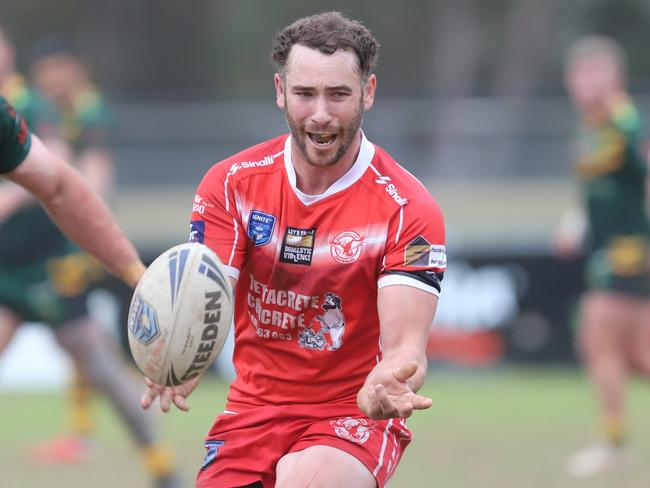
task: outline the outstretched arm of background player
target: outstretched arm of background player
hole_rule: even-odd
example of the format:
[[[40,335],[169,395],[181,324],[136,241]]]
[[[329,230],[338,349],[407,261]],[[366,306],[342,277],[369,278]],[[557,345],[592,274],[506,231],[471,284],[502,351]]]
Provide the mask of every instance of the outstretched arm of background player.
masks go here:
[[[159,398],[160,410],[166,413],[170,410],[172,404],[182,411],[187,412],[190,408],[186,400],[189,395],[193,392],[200,382],[202,375],[199,376],[181,385],[169,387],[155,384],[153,381],[145,377],[146,387],[143,393],[140,404],[143,409],[149,409],[156,399]],[[230,280],[234,297],[234,291],[236,288],[237,280],[231,277]]]
[[[15,170],[4,175],[36,196],[44,205],[50,216],[61,229],[65,233],[85,250],[97,258],[111,271],[132,286],[136,284],[145,269],[135,249],[118,226],[105,204],[93,194],[76,171],[69,165],[49,151],[37,137],[32,134],[32,144],[28,156]]]
[[[564,211],[554,232],[551,243],[553,253],[560,258],[570,258],[579,255],[587,235],[587,230],[588,224],[584,209],[577,204],[573,204]]]
[[[382,359],[368,375],[364,384],[357,396],[357,403],[362,412],[371,418],[407,418],[416,410],[430,408],[432,399],[415,394],[423,384],[426,375],[427,363],[425,351],[429,330],[433,320],[437,304],[437,297],[425,291],[405,285],[393,285],[380,288],[378,294],[378,307],[382,348]]]

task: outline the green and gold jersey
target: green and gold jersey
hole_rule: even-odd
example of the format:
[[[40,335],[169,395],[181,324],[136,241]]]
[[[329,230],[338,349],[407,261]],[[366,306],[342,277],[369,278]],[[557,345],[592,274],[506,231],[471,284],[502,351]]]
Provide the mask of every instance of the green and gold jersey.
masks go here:
[[[587,272],[587,283],[592,288],[614,290],[623,293],[647,296],[650,291],[650,276],[648,272],[650,241],[650,228],[646,207],[646,182],[647,164],[643,154],[640,117],[634,106],[626,98],[618,103],[608,119],[598,124],[583,123],[578,138],[576,168],[579,177],[589,225]]]
[[[17,75],[12,75],[0,88],[0,93],[13,107],[16,111],[24,117],[31,130],[41,138],[56,135],[57,114],[53,108],[39,92],[30,87],[24,77]]]
[[[106,146],[109,142],[112,125],[112,120],[106,100],[98,91],[91,87],[78,93],[74,98],[72,106],[68,109],[61,112],[58,124],[59,132],[64,139],[76,153],[93,146]]]
[[[10,104],[2,97],[0,97],[0,173],[5,173],[14,170],[26,158],[31,146],[31,136],[24,118],[16,112]]]
[[[634,106],[628,100],[619,102],[608,121],[600,124],[582,124],[578,140],[578,155],[576,166],[586,207],[590,231],[590,249],[603,249],[611,246],[613,240],[628,239],[641,239],[647,241],[649,234],[649,226],[646,208],[646,181],[647,165],[642,149],[640,116]]]
[[[50,219],[45,211],[36,201],[22,207],[0,223],[0,266],[16,265],[20,263],[28,262],[45,257],[50,253],[60,254],[65,242],[64,236]],[[43,98],[27,86],[24,79],[19,76],[13,76],[2,87],[2,94],[7,98],[2,101],[16,114],[14,120],[20,120],[23,125],[26,120],[30,128],[37,128],[36,134],[47,136],[55,134],[55,113]],[[4,167],[6,159],[3,155],[0,163],[2,171],[9,171]],[[28,145],[23,147],[23,152],[28,151],[31,140],[30,135]],[[3,122],[6,112],[3,105],[2,112]],[[3,142],[5,137],[3,128]]]

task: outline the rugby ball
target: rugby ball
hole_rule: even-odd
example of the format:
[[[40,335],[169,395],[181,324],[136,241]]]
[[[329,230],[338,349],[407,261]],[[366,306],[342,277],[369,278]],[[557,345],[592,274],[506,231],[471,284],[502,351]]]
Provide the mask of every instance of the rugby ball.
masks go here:
[[[223,265],[215,253],[203,244],[191,242],[174,246],[161,254],[147,269],[134,291],[128,314],[128,337],[131,353],[140,371],[157,384],[168,386],[180,385],[198,376],[212,364],[221,350],[228,334],[232,319],[233,303],[233,294],[228,276]]]

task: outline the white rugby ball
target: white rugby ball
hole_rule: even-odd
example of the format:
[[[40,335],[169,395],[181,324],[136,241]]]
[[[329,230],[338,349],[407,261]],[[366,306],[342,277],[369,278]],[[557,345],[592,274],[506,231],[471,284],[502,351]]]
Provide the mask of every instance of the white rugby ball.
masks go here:
[[[223,265],[215,253],[203,244],[191,242],[177,245],[162,253],[148,268],[135,289],[128,315],[128,339],[132,355],[142,373],[157,384],[168,386],[180,385],[198,376],[212,364],[221,350],[228,334],[232,318],[233,296],[229,278]]]

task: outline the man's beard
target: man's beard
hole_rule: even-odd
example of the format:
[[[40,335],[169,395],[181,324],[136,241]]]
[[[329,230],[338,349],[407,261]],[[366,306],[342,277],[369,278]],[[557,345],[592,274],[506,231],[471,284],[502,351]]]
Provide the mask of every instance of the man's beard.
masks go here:
[[[293,120],[289,114],[286,99],[285,100],[284,110],[285,118],[290,129],[293,141],[295,141],[308,164],[315,167],[327,167],[336,165],[351,146],[358,131],[361,125],[363,117],[363,98],[360,98],[360,102],[354,117],[350,124],[346,127],[339,128],[336,136],[341,142],[337,151],[329,160],[323,161],[313,161],[307,153],[306,140],[309,136],[305,128]]]

